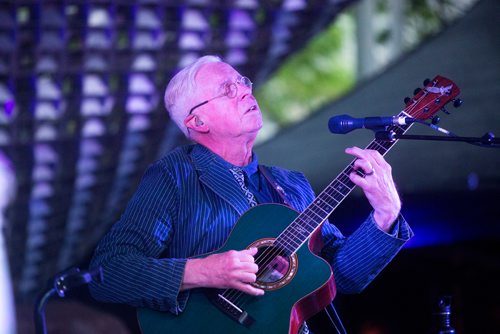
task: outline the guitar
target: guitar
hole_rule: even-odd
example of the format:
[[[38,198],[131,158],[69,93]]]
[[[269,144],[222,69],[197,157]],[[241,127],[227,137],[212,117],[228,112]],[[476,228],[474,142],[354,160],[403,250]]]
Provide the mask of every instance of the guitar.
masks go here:
[[[322,224],[355,187],[348,177],[353,170],[354,160],[328,185],[302,213],[280,204],[265,204],[254,207],[241,216],[223,247],[215,252],[224,252],[229,250],[256,247],[259,251],[254,257],[259,269],[255,286],[266,291],[264,296],[255,297],[233,289],[194,289],[190,291],[190,297],[184,312],[177,316],[167,312],[162,312],[144,308],[137,310],[141,331],[146,334],[161,333],[285,333],[296,334],[303,322],[327,306],[335,297],[336,289],[331,268],[327,262],[317,256],[322,246],[320,228]],[[411,117],[421,121],[432,117],[452,99],[457,106],[460,100],[455,98],[460,92],[459,88],[450,80],[437,75],[432,81],[426,80],[423,89],[417,89],[413,98],[405,98],[405,109],[399,113],[398,117]],[[374,140],[367,147],[385,155],[397,141]],[[412,125],[393,125],[386,129],[397,134],[404,134]],[[307,242],[308,247],[302,247]]]

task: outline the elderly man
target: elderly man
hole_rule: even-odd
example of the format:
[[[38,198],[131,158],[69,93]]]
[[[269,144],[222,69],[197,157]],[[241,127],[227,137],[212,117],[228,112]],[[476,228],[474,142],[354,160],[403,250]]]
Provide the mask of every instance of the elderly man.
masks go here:
[[[252,82],[215,56],[205,56],[182,70],[170,81],[165,94],[165,104],[171,118],[195,144],[176,149],[149,167],[122,217],[110,230],[97,247],[91,266],[101,265],[104,270],[104,283],[91,285],[91,292],[97,299],[181,314],[187,305],[191,289],[200,288],[236,289],[255,298],[263,298],[264,290],[256,283],[259,268],[255,259],[257,248],[242,245],[237,249],[200,256],[218,249],[224,244],[239,217],[253,205],[265,203],[285,203],[301,213],[314,199],[313,191],[303,175],[276,167],[266,168],[274,181],[283,189],[286,196],[280,195],[263,171],[253,150],[255,139],[262,126],[262,115],[257,102],[252,93]],[[365,172],[366,177],[354,172],[349,176],[352,182],[361,187],[373,208],[372,212],[355,233],[346,238],[333,225],[326,223],[320,228],[324,246],[320,253],[332,266],[338,292],[353,293],[361,291],[390,260],[411,236],[412,232],[400,214],[401,203],[391,175],[391,168],[378,152],[352,147],[345,152],[356,157],[355,168]]]

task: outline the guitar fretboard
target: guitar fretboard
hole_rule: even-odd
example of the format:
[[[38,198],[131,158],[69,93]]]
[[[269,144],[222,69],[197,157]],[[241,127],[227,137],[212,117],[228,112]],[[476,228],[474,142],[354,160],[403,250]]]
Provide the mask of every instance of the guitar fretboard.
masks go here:
[[[354,171],[355,158],[314,200],[278,237],[275,241],[274,245],[289,255],[294,254],[309,238],[333,212],[337,207],[351,192],[355,188],[355,184],[350,180],[349,175]],[[385,141],[375,139],[365,148],[378,151],[381,155],[385,155],[397,141]],[[403,126],[389,126],[387,131],[391,131],[397,134],[404,134],[411,126],[411,124]],[[405,117],[409,116],[405,112],[401,112],[397,117]],[[363,171],[356,171],[363,176]]]

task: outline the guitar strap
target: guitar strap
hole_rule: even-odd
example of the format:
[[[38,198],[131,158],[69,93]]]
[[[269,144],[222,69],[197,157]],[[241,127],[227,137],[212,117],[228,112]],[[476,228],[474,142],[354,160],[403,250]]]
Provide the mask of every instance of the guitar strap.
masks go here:
[[[268,167],[262,165],[258,165],[259,170],[273,188],[279,195],[282,201],[285,205],[290,207],[293,208],[284,189],[278,184]]]

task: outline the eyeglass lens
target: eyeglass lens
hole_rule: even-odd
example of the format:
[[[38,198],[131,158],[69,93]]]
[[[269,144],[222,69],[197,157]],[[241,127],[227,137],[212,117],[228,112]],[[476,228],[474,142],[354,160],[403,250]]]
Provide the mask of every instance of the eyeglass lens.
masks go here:
[[[232,98],[236,97],[238,89],[237,84],[233,82],[226,85],[225,90],[225,95],[230,98]],[[236,82],[249,88],[252,88],[252,83],[249,78],[242,76]]]

